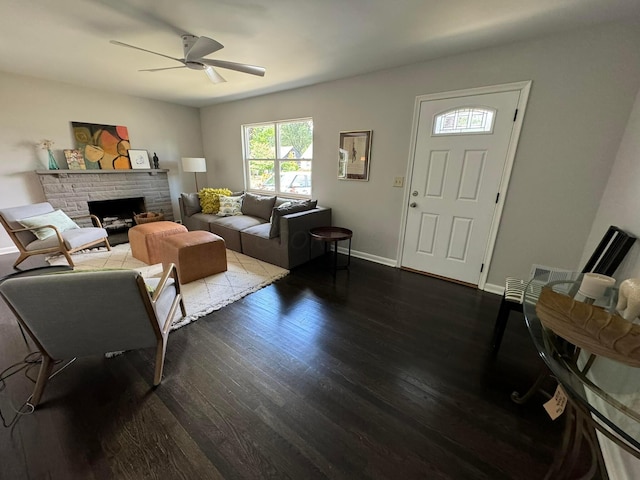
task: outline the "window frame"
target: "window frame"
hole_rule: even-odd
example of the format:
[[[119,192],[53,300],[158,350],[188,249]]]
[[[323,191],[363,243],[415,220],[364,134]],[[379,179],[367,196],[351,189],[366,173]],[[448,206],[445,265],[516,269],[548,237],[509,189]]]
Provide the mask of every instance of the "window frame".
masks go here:
[[[482,105],[467,105],[456,107],[436,113],[433,117],[431,135],[433,137],[464,135],[492,135],[497,117],[497,111],[495,108]],[[480,112],[490,115],[489,124],[489,129],[475,129],[472,127],[454,127],[448,132],[440,120],[451,114],[456,114],[463,111],[471,111],[470,116],[472,116],[474,111]],[[438,131],[439,126],[442,130]]]
[[[312,134],[312,140],[311,145],[313,146],[313,117],[302,117],[299,118],[280,120],[242,124],[241,129],[242,148],[244,183],[245,191],[263,195],[275,195],[283,197],[307,199],[311,198],[313,190],[313,155],[309,158],[301,158],[297,159],[285,158],[279,158],[280,146],[280,125],[299,122],[311,122]],[[280,171],[281,163],[286,161],[308,162],[309,166],[310,179],[309,194],[301,194],[281,191],[280,179]],[[250,158],[248,128],[263,127],[265,126],[274,126],[274,158]],[[273,162],[274,166],[273,170],[274,174],[274,191],[251,188],[251,175],[250,162],[257,161]]]

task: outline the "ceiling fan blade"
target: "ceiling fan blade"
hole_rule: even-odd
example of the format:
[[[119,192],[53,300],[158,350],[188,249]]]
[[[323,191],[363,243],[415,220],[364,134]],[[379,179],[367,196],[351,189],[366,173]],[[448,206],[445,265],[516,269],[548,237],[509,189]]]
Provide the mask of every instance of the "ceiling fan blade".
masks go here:
[[[143,51],[149,53],[159,56],[177,61],[183,63],[183,60],[173,57],[152,51],[131,45],[121,42],[113,40],[110,40],[110,43],[119,46],[130,48],[137,50]]]
[[[201,36],[196,41],[191,48],[185,55],[185,61],[195,60],[210,54],[224,48],[224,46],[218,42],[212,39],[207,37]]]
[[[137,70],[141,72],[147,71],[145,72],[154,72],[167,70],[174,69],[178,69],[187,68],[187,67],[183,65],[184,66],[171,67],[159,68],[149,69],[145,69]]]
[[[213,67],[209,66],[207,66],[204,70],[204,71],[211,81],[211,82],[215,84],[222,83],[226,82],[226,78],[225,80]]]
[[[219,60],[207,59],[203,58],[198,60],[199,62],[210,66],[228,69],[259,76],[264,76],[266,71],[265,68],[257,66]]]

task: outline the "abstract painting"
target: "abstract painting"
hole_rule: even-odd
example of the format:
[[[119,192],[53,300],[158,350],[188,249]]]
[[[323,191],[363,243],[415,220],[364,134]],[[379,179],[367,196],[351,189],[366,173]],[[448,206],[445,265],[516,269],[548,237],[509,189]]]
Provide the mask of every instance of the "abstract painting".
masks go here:
[[[71,170],[85,170],[86,166],[85,164],[82,150],[77,150],[65,149],[64,152],[68,167]]]
[[[123,126],[115,126],[75,122],[71,122],[76,146],[77,149],[82,151],[85,162],[86,169],[131,169],[128,153],[130,146],[129,136],[127,127]]]

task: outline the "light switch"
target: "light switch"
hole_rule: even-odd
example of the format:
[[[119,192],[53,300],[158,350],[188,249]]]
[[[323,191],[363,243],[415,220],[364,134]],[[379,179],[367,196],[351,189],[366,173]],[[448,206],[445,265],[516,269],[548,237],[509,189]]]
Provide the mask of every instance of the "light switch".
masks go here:
[[[396,187],[402,187],[404,182],[404,177],[395,177],[394,179],[393,186]]]

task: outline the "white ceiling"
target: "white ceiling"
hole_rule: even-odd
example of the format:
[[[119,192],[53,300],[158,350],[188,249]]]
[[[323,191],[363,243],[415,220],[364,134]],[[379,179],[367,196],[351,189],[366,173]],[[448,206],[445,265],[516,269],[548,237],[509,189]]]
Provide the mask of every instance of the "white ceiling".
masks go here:
[[[193,106],[203,106],[317,83],[535,37],[559,31],[623,19],[637,21],[640,17],[640,0],[253,0],[0,0],[0,70]],[[109,44],[112,39],[178,58],[183,56],[180,36],[183,32],[213,38],[226,47],[208,57],[216,59],[264,66],[267,72],[264,78],[217,68],[228,83],[213,85],[203,72],[181,69],[150,73],[137,70],[180,65],[172,60]]]

